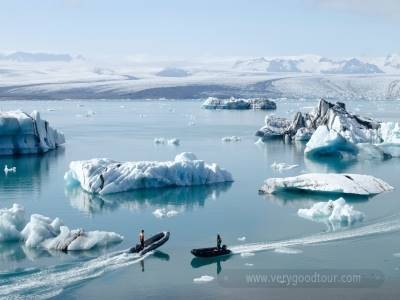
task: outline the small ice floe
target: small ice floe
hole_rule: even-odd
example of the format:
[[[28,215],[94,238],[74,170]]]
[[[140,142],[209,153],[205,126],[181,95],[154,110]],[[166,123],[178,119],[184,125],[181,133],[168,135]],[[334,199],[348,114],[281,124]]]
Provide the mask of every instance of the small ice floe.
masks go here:
[[[240,237],[238,237],[237,240],[241,242],[242,242],[246,241],[246,237],[244,236]]]
[[[56,111],[56,109],[52,108],[48,108],[47,111],[52,112]]]
[[[96,114],[94,111],[90,110],[88,110],[85,115],[85,117],[89,117],[87,118],[92,117]]]
[[[240,254],[242,258],[243,256],[244,258],[253,256],[256,255],[252,252],[243,252]]]
[[[4,170],[5,175],[7,175],[9,173],[16,173],[16,168],[15,166],[10,168],[8,168],[8,165],[5,165]]]
[[[246,263],[243,265],[250,267],[254,266],[254,264],[252,263]]]
[[[167,145],[179,146],[180,144],[180,140],[176,138],[168,139],[160,137],[154,139],[154,144],[160,145],[169,144]]]
[[[165,208],[157,208],[153,213],[154,216],[158,218],[170,218],[175,216],[179,214],[179,212],[175,210],[169,210]]]
[[[210,282],[214,280],[214,277],[212,276],[207,275],[203,275],[197,278],[194,278],[193,281],[195,283],[205,283]]]
[[[281,172],[290,170],[298,167],[300,165],[295,164],[291,165],[284,162],[282,163],[273,162],[271,165],[271,168],[276,171]]]
[[[396,257],[400,258],[400,253],[393,253],[393,256]]]
[[[310,220],[317,222],[321,222],[328,223],[332,224],[334,228],[338,226],[334,225],[342,225],[346,226],[363,220],[365,216],[363,213],[354,209],[353,206],[347,204],[344,198],[340,198],[334,201],[330,200],[327,202],[319,202],[314,204],[311,208],[299,209],[298,212],[298,216]]]
[[[225,137],[224,137],[221,139],[223,143],[224,142],[236,142],[241,141],[241,138],[237,136],[227,136]]]
[[[273,251],[277,253],[288,254],[298,254],[303,252],[302,250],[298,249],[283,247],[279,247],[281,248],[277,248]]]
[[[280,178],[270,178],[265,181],[259,191],[262,193],[267,193],[272,194],[284,191],[301,192],[313,192],[333,194],[348,194],[366,196],[375,195],[387,191],[393,190],[393,187],[381,179],[369,175],[355,174],[318,173],[310,173],[292,177]]]

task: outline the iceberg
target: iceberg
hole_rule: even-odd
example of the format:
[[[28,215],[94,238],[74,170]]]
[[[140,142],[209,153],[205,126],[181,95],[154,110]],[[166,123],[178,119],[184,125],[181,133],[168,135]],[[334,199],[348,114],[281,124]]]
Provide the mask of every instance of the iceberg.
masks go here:
[[[31,215],[29,222],[26,222],[24,208],[18,204],[14,204],[11,209],[0,209],[0,242],[23,241],[26,247],[33,248],[41,248],[49,250],[59,250],[64,251],[87,250],[108,246],[112,244],[121,242],[124,238],[118,233],[101,231],[85,231],[82,229],[77,229],[71,230],[63,224],[62,220],[58,218],[52,219],[42,215],[36,214]]]
[[[362,212],[356,210],[350,205],[346,203],[345,199],[342,197],[334,201],[330,200],[327,202],[321,202],[315,203],[312,207],[298,210],[298,216],[310,220],[314,221],[319,222],[329,223],[333,225],[337,224],[347,226],[363,220],[365,216]]]
[[[326,174],[322,173],[309,173],[293,177],[279,178],[270,178],[266,180],[260,189],[260,193],[267,193],[272,194],[284,191],[305,192],[313,192],[333,194],[345,194],[366,196],[375,195],[387,191],[393,190],[393,187],[381,179],[369,175],[353,174],[340,174],[330,173]]]
[[[64,135],[60,132],[52,128],[46,120],[42,120],[39,112],[34,111],[30,114],[17,109],[16,111],[0,112],[0,155],[30,154],[43,153],[52,150],[65,143]]]
[[[179,146],[180,144],[180,140],[176,138],[169,139],[161,138],[155,138],[154,140],[154,144],[161,145],[166,144],[170,145]]]
[[[300,165],[295,164],[291,165],[286,163],[277,163],[275,162],[271,164],[271,168],[276,171],[281,172],[293,169],[298,167]]]
[[[345,157],[350,156],[362,158],[380,158],[384,159],[392,157],[400,157],[400,125],[396,122],[380,122],[372,119],[349,113],[346,109],[345,104],[341,102],[333,104],[321,98],[317,107],[313,108],[310,112],[305,114],[298,112],[294,117],[293,121],[283,118],[279,118],[274,116],[267,116],[265,120],[265,125],[256,132],[256,136],[259,136],[264,142],[271,138],[283,138],[284,140],[307,141],[306,147],[304,152],[306,156],[311,157],[332,156]]]
[[[221,139],[223,143],[224,142],[236,142],[241,141],[241,138],[237,136],[227,136],[225,137],[224,137]]]
[[[238,110],[255,109],[268,110],[272,109],[276,109],[276,103],[270,100],[261,98],[249,99],[237,99],[233,97],[226,99],[220,99],[213,97],[209,97],[203,102],[202,107],[206,109],[234,109]]]
[[[153,215],[157,218],[170,218],[175,216],[179,214],[179,212],[175,210],[169,210],[165,208],[157,208],[153,213]]]
[[[68,186],[79,185],[86,191],[90,193],[104,194],[108,194],[140,189],[181,186],[203,185],[233,181],[232,176],[229,172],[221,168],[216,163],[208,164],[201,160],[198,160],[194,154],[189,152],[184,152],[177,155],[173,161],[160,162],[156,161],[120,162],[105,158],[101,159],[94,159],[83,161],[72,161],[70,164],[70,170],[65,174],[64,178]]]

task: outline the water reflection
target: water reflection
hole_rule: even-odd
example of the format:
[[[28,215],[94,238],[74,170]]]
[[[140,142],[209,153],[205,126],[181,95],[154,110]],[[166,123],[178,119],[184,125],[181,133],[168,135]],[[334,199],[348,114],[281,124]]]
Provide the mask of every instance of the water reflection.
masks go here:
[[[31,191],[36,192],[40,191],[41,184],[47,181],[49,177],[50,168],[58,159],[64,155],[65,149],[61,147],[57,149],[40,155],[7,156],[5,157],[0,157],[0,193],[8,193],[26,191]],[[6,174],[2,171],[6,164],[9,168],[16,167],[16,172]]]
[[[181,211],[191,210],[197,207],[203,207],[208,198],[217,199],[221,193],[226,192],[230,187],[232,183],[221,183],[212,185],[200,186],[149,189],[144,189],[107,195],[98,195],[87,193],[79,187],[66,187],[65,193],[70,202],[72,207],[76,208],[80,211],[89,214],[94,214],[106,211],[112,211],[122,207],[131,210],[142,210],[149,207],[175,208]]]
[[[0,261],[5,263],[18,262],[26,260],[35,261],[42,258],[48,258],[52,257],[63,258],[71,258],[86,259],[90,258],[97,257],[108,252],[112,246],[101,248],[96,248],[91,250],[83,251],[71,251],[65,252],[57,250],[51,250],[40,248],[33,248],[25,246],[23,243],[17,242],[6,243],[0,243]]]
[[[216,268],[217,274],[221,274],[220,273],[222,270],[222,262],[224,262],[228,260],[232,257],[231,253],[230,255],[226,255],[217,257],[204,258],[196,257],[192,259],[191,264],[192,268],[201,268],[201,267],[213,264],[216,264]]]
[[[302,208],[309,207],[316,202],[326,202],[330,200],[335,200],[341,197],[345,198],[346,202],[351,203],[367,202],[373,196],[353,195],[343,195],[337,194],[317,193],[305,192],[287,191],[283,191],[276,194],[263,194],[262,196],[269,201],[276,204],[280,206],[287,206],[295,208]]]

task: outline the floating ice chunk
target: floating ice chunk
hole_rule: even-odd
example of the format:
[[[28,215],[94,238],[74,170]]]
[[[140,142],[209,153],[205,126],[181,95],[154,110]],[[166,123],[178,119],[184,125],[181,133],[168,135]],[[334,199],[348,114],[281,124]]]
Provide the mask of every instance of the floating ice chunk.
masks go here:
[[[60,145],[65,143],[64,135],[51,127],[47,121],[41,119],[39,112],[33,111],[30,115],[20,110],[16,111],[0,112],[0,155],[25,154],[43,153],[56,148]]]
[[[289,128],[291,124],[290,121],[284,118],[280,118],[273,115],[267,115],[265,119],[265,125],[256,132],[256,136],[260,137],[264,140],[280,137],[282,137]]]
[[[164,138],[160,137],[154,139],[154,143],[159,145],[163,145],[165,144],[177,146],[180,144],[180,140],[176,138],[168,139],[168,140]]]
[[[48,108],[47,111],[52,112],[57,110],[53,108]]]
[[[176,146],[180,145],[180,140],[176,138],[172,138],[174,139],[170,139],[166,142],[170,145],[174,145]]]
[[[271,164],[271,168],[276,171],[281,172],[293,169],[298,167],[300,165],[295,164],[291,165],[286,163],[277,163],[275,162]]]
[[[303,252],[302,250],[298,249],[291,248],[285,247],[279,247],[274,250],[274,252],[285,254],[299,254]]]
[[[220,99],[213,97],[208,97],[202,105],[203,108],[208,109],[239,109],[237,110],[246,109],[261,109],[263,110],[276,109],[276,103],[270,100],[266,99],[258,99],[260,98],[252,99],[236,99],[232,97],[228,99]]]
[[[170,218],[175,216],[179,214],[179,212],[175,210],[169,210],[165,208],[157,208],[153,213],[154,216],[158,218],[166,218],[164,217]]]
[[[214,164],[208,164],[201,160],[198,160],[193,153],[185,152],[176,156],[174,161],[159,162],[155,161],[127,162],[119,162],[108,159],[93,159],[85,161],[74,161],[70,163],[70,170],[65,174],[64,178],[68,185],[75,185],[79,184],[86,191],[92,193],[107,194],[139,189],[146,188],[155,188],[173,186],[182,186],[201,185],[233,181],[231,174],[227,171]]]
[[[207,275],[203,275],[197,278],[194,278],[193,281],[195,283],[205,283],[210,282],[214,280],[214,277],[212,276]]]
[[[254,266],[254,264],[252,263],[246,263],[243,265],[251,267],[252,266]]]
[[[298,129],[294,137],[294,140],[297,141],[308,141],[310,140],[313,133],[314,132],[309,129],[304,127]]]
[[[241,255],[241,257],[250,257],[256,255],[254,253],[250,252],[243,252],[239,255]]]
[[[356,144],[357,150],[358,151],[357,155],[358,159],[382,159],[389,158],[393,155],[389,155],[390,151],[386,149],[386,151],[382,148],[377,145],[375,145],[368,143],[358,143],[360,144]],[[400,146],[399,149],[400,151]]]
[[[393,256],[396,257],[400,257],[400,253],[393,253]]]
[[[22,238],[20,232],[23,228],[25,224],[25,215],[24,208],[17,204],[13,204],[13,206],[9,209],[6,208],[0,209],[0,242],[18,241]]]
[[[7,175],[9,173],[16,173],[16,168],[15,166],[10,168],[8,168],[8,165],[5,165],[4,170],[5,175]]]
[[[381,179],[369,175],[353,174],[334,174],[330,173],[326,174],[322,173],[309,173],[293,177],[279,178],[270,178],[266,180],[260,190],[263,193],[277,193],[281,191],[314,192],[340,194],[348,194],[361,195],[365,196],[378,194],[382,192],[393,190],[393,187]]]
[[[30,220],[27,224],[23,207],[16,204],[15,203],[11,209],[0,209],[0,242],[16,241],[17,240],[23,241],[27,247],[36,248],[41,248],[59,250],[89,250],[96,247],[101,247],[121,242],[123,237],[113,232],[93,231],[87,232],[81,229],[70,230],[68,227],[64,226],[62,221],[58,218],[53,219],[37,214],[32,214]]]
[[[85,116],[89,118],[89,117],[93,117],[96,113],[94,111],[90,110],[88,110],[85,115]]]
[[[237,240],[241,242],[242,242],[246,241],[246,237],[244,236],[240,237],[238,237]]]
[[[224,137],[221,139],[223,143],[224,142],[236,142],[241,141],[241,138],[237,136],[227,136],[225,137]]]
[[[354,209],[353,206],[347,204],[344,198],[340,198],[334,201],[330,200],[327,202],[323,202],[315,203],[311,208],[305,209],[299,209],[298,214],[300,217],[319,222],[340,223],[338,224],[350,225],[356,222],[361,222],[364,218],[364,214],[361,212]]]
[[[154,140],[154,144],[165,144],[166,142],[167,141],[163,138],[155,138]]]

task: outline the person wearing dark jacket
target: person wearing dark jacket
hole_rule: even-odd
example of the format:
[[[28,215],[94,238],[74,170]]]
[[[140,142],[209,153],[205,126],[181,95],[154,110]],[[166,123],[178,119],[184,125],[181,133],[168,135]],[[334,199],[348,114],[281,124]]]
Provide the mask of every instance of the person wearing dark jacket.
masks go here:
[[[217,236],[217,249],[220,250],[221,248],[222,239],[221,238],[219,234]]]
[[[145,241],[144,234],[144,230],[142,229],[139,235],[140,245],[141,245],[141,249],[144,249],[144,239]]]

